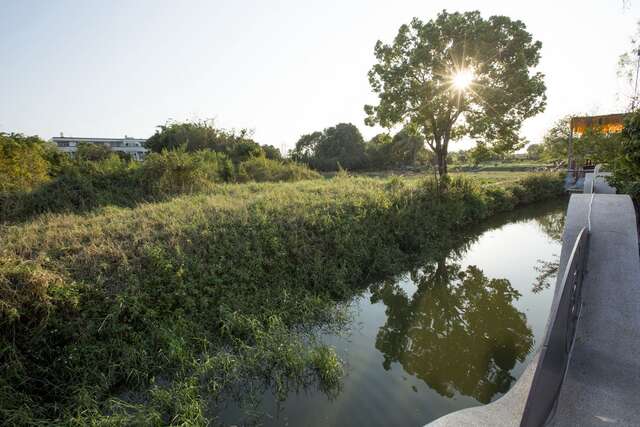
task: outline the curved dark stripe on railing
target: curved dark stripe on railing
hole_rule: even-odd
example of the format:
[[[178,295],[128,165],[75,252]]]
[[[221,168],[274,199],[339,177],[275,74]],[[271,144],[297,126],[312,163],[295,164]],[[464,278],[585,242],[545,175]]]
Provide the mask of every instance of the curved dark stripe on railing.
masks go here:
[[[576,328],[581,306],[581,294],[585,265],[585,261],[588,249],[588,232],[587,228],[582,228],[578,235],[567,264],[559,292],[558,302],[554,306],[538,362],[521,421],[520,427],[539,427],[545,425],[555,407],[557,398],[566,372],[575,336]]]

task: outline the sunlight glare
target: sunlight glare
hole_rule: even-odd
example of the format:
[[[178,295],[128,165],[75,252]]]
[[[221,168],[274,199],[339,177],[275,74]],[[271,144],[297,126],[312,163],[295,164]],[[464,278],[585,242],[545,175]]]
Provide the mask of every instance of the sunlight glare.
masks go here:
[[[458,71],[453,75],[452,79],[452,83],[454,87],[460,91],[464,91],[470,86],[473,81],[475,77],[473,73],[470,69],[463,69]]]

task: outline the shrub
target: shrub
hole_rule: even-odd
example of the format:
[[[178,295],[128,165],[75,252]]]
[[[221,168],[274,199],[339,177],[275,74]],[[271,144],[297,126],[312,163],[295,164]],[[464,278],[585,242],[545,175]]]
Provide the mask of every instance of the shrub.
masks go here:
[[[316,179],[322,176],[305,166],[292,162],[284,162],[270,159],[261,156],[253,158],[241,163],[238,170],[237,180],[240,182],[252,181],[261,182],[289,182],[310,179]]]
[[[182,123],[172,122],[159,126],[155,134],[146,141],[146,147],[155,152],[169,151],[182,149],[188,152],[207,150],[224,154],[236,164],[249,158],[262,155],[266,152],[260,145],[251,139],[251,132],[245,129],[239,131],[220,129],[213,126],[213,121],[204,121],[186,122]],[[266,149],[270,156],[275,154],[271,147]]]
[[[47,160],[47,150],[46,143],[37,137],[25,137],[19,134],[10,134],[0,133],[0,192],[19,191],[27,191],[49,180],[49,168]]]
[[[228,180],[232,174],[232,165],[226,155],[209,151],[200,151],[190,154],[183,150],[165,151],[161,153],[152,153],[147,156],[140,169],[138,179],[139,183],[144,189],[145,194],[155,197],[159,197],[187,193],[192,193],[211,189],[214,184]]]
[[[619,192],[629,194],[632,196],[637,205],[640,200],[640,112],[635,112],[628,115],[625,121],[624,129],[622,135],[622,145],[619,156],[614,163],[614,170],[611,182]]]

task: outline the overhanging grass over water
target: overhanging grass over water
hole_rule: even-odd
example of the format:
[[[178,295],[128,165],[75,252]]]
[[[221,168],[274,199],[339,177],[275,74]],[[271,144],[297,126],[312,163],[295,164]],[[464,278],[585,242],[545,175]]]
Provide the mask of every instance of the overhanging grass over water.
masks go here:
[[[309,329],[341,319],[334,302],[346,300],[365,284],[401,270],[414,258],[450,248],[460,228],[476,223],[496,213],[562,194],[562,178],[543,174],[513,183],[480,187],[469,181],[455,180],[441,193],[432,181],[407,184],[397,179],[389,181],[350,178],[285,184],[230,186],[216,194],[182,197],[168,202],[144,205],[134,209],[107,209],[88,216],[67,215],[49,216],[21,226],[4,227],[0,240],[1,342],[0,415],[11,422],[26,423],[38,421],[165,424],[202,423],[215,416],[204,409],[224,393],[251,396],[250,391],[265,386],[284,396],[290,389],[317,382],[328,394],[338,390],[342,367],[333,349],[314,342]]]

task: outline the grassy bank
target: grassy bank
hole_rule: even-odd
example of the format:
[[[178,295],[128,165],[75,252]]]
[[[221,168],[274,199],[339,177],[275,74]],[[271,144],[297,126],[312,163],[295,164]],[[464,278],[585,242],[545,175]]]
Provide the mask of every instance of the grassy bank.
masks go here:
[[[319,174],[299,164],[268,159],[264,157],[254,157],[235,164],[224,154],[207,151],[188,153],[181,150],[150,154],[143,162],[127,162],[115,155],[100,161],[82,161],[77,159],[65,166],[59,175],[28,190],[0,192],[0,223],[25,221],[44,213],[78,213],[87,212],[106,206],[134,207],[142,203],[163,201],[178,195],[215,191],[222,183],[267,182],[289,182],[320,178]]]
[[[365,284],[397,271],[417,256],[444,250],[455,240],[456,230],[518,206],[562,195],[562,179],[555,175],[535,175],[510,183],[481,186],[468,180],[455,179],[441,192],[433,181],[409,181],[343,177],[294,183],[221,185],[206,194],[183,196],[166,202],[142,204],[134,208],[105,208],[92,214],[48,214],[23,225],[4,226],[0,231],[0,418],[16,424],[184,424],[200,424],[215,418],[216,400],[223,395],[247,396],[264,386],[283,396],[290,389],[316,384],[329,394],[339,389],[342,365],[331,348],[313,342],[312,328],[340,319],[335,303],[349,298]]]

